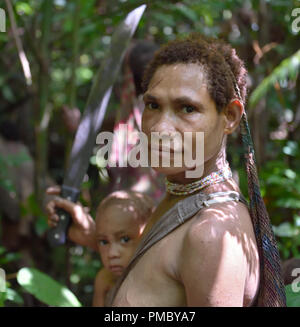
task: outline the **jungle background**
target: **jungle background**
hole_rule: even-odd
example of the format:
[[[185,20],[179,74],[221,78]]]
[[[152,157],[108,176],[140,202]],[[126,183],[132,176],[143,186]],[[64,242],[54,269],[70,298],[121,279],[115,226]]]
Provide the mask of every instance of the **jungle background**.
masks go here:
[[[175,1],[101,0],[43,0],[33,0],[23,1],[7,0],[0,3],[6,14],[6,31],[0,33],[0,248],[0,267],[6,271],[6,292],[0,293],[0,306],[45,306],[53,304],[46,290],[57,286],[52,279],[66,287],[75,294],[82,306],[91,306],[94,278],[101,265],[98,253],[74,244],[53,248],[48,245],[45,234],[48,228],[44,205],[47,200],[45,190],[47,186],[61,184],[74,134],[64,125],[63,110],[65,106],[73,110],[83,111],[91,86],[93,78],[109,46],[112,34],[117,26],[132,9],[146,2],[147,7],[133,39],[150,40],[160,45],[180,35],[195,31],[208,35],[222,38],[233,46],[244,61],[249,72],[249,89],[247,109],[255,147],[262,194],[272,221],[282,261],[300,258],[300,86],[299,76],[300,56],[300,22],[295,21],[300,13],[292,11],[300,6],[300,0],[243,0],[222,1],[190,0]],[[90,207],[93,217],[97,205],[107,192],[110,182],[102,168],[91,158],[88,172],[82,187],[81,203]],[[238,133],[232,137],[228,147],[228,153],[231,164],[239,175],[241,190],[247,195],[247,183],[243,164],[241,140]],[[115,108],[119,105],[116,84],[102,129],[111,130],[114,122]],[[24,58],[25,53],[31,71],[24,74],[20,58]],[[23,279],[29,274],[36,279],[26,284]],[[79,305],[69,297],[68,305]],[[17,274],[23,267],[27,267],[22,276]]]

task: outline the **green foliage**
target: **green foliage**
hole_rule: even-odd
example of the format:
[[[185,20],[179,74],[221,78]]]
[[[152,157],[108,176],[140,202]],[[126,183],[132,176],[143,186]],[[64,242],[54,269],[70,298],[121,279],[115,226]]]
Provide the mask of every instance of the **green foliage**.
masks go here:
[[[299,219],[295,219],[295,222],[284,222],[277,226],[273,226],[274,232],[277,237],[279,250],[281,254],[282,259],[287,259],[291,257],[298,258],[300,258],[299,247],[300,249],[300,231],[299,222],[296,221]]]
[[[16,190],[13,180],[12,181],[13,176],[10,176],[10,175],[9,171],[10,167],[16,167],[27,161],[31,160],[27,153],[23,151],[18,152],[20,153],[12,154],[8,154],[4,156],[0,155],[0,186],[10,192],[15,192]]]
[[[299,160],[300,156],[298,146],[295,142],[289,141],[285,142],[279,142],[278,145],[283,149],[277,160],[271,160],[264,165],[260,171],[261,189],[271,220],[274,226],[274,232],[277,237],[280,252],[283,259],[287,259],[291,257],[299,257],[300,241],[300,223],[299,218],[300,200],[300,176],[297,172],[297,168],[291,167],[289,163],[289,156]]]
[[[32,7],[27,3],[23,1],[19,1],[21,2],[16,3],[15,9],[16,7],[16,12],[21,15],[25,14],[26,15],[32,15],[34,12]]]
[[[5,292],[0,293],[0,307],[3,307],[5,303],[5,301],[10,301],[14,303],[19,305],[23,305],[24,303],[24,301],[20,294],[13,289],[7,287],[5,291]]]
[[[51,306],[70,307],[80,307],[81,304],[76,297],[70,290],[53,279],[45,274],[33,268],[23,268],[18,272],[17,279],[18,283],[23,287],[30,293],[43,302]]]
[[[300,50],[290,57],[283,60],[272,72],[272,73],[261,82],[252,93],[250,97],[249,102],[250,107],[254,107],[258,102],[268,91],[277,82],[286,81],[284,80],[290,79],[295,81],[298,76],[298,72],[300,64]]]
[[[291,34],[291,8],[298,7],[298,2],[293,0],[280,0],[268,1],[246,0],[224,1],[192,0],[170,1],[153,0],[148,2],[148,7],[139,25],[135,38],[152,40],[159,44],[194,31],[222,38],[232,44],[244,60],[249,73],[249,83],[254,90],[250,95],[249,103],[253,113],[257,113],[256,103],[265,96],[270,120],[262,146],[267,155],[259,170],[262,194],[272,221],[282,259],[299,256],[300,252],[300,170],[300,151],[297,130],[293,123],[299,103],[299,66],[300,62],[299,35]],[[50,129],[48,145],[62,150],[49,156],[49,170],[46,174],[60,182],[63,175],[63,158],[65,140],[62,136],[61,106],[68,103],[71,83],[76,85],[76,106],[83,111],[93,78],[109,45],[111,36],[118,24],[129,11],[141,4],[140,0],[124,1],[114,0],[110,1],[80,0],[80,21],[78,33],[79,59],[73,76],[73,63],[75,1],[54,1],[49,34],[49,48],[46,63],[49,80],[45,85],[49,95],[47,102],[53,110],[50,117]],[[78,297],[83,305],[90,305],[94,278],[100,266],[99,256],[77,245],[50,250],[43,259],[33,254],[32,261],[39,259],[39,267],[53,267],[48,273],[64,285],[70,282],[70,288]],[[0,33],[0,43],[3,73],[0,77],[0,100],[1,121],[19,116],[23,109],[22,98],[28,98],[30,102],[24,104],[35,110],[34,105],[40,94],[26,89],[22,70],[11,33]],[[12,0],[15,11],[20,36],[29,62],[36,89],[39,82],[44,0]],[[21,206],[21,217],[32,215],[36,218],[31,227],[32,237],[42,242],[47,226],[45,213],[38,203],[36,196],[32,195]],[[0,186],[12,193],[17,190],[9,173],[9,169],[27,160],[21,153],[14,156],[0,156]],[[241,190],[247,195],[247,180],[242,160],[241,145],[236,137],[230,152],[234,168],[239,172]],[[29,305],[21,298],[24,290],[12,282],[7,284],[7,293],[0,293],[0,304]],[[0,266],[11,272],[19,271],[21,253],[8,251],[0,246]],[[90,160],[92,168],[97,170],[96,179],[102,183],[95,193],[91,192],[92,200],[102,198],[101,189],[109,180],[105,167],[92,156]],[[33,277],[33,282],[27,287],[34,296],[41,299],[39,291],[43,290],[42,301],[49,304],[45,289],[39,286],[44,277],[29,270]],[[277,42],[276,47],[263,55],[258,65],[254,63],[253,41],[258,41],[260,49],[271,42]],[[119,99],[112,98],[106,118],[114,121],[115,108],[119,105]],[[269,133],[284,128],[285,136],[279,140],[272,140]],[[91,177],[82,187],[91,190],[94,182]],[[290,294],[287,287],[288,304],[294,303],[295,293]],[[263,2],[266,6],[268,20],[261,11]],[[59,303],[68,303],[69,299],[62,298]],[[7,30],[12,26],[7,18]],[[71,267],[67,268],[67,256]],[[49,288],[49,278],[45,280]],[[31,121],[30,130],[34,127]]]
[[[21,216],[31,215],[36,217],[34,224],[34,226],[36,233],[40,236],[44,234],[49,227],[47,223],[47,218],[44,211],[40,207],[37,202],[37,200],[34,194],[32,194],[26,199],[25,203],[21,203]]]
[[[286,292],[287,302],[287,307],[300,307],[300,291],[296,292],[293,291],[292,286],[293,285],[287,285],[285,288]]]
[[[5,248],[4,247],[0,247],[0,251],[1,250],[6,253],[0,253],[0,264],[1,266],[20,259],[20,254],[16,252],[6,252]]]
[[[8,302],[6,301],[12,302],[18,305],[23,305],[24,301],[20,293],[16,290],[12,288],[11,287],[11,283],[8,281],[6,281],[6,287],[5,292],[0,292],[0,307],[2,307]],[[0,267],[5,270],[5,268],[19,260],[21,257],[19,253],[7,251],[5,247],[1,246],[0,247]]]

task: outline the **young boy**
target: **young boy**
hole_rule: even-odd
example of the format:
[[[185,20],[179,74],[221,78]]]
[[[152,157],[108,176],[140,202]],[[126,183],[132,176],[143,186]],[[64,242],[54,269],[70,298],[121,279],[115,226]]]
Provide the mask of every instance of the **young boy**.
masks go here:
[[[141,193],[130,191],[116,191],[107,196],[100,204],[97,210],[96,221],[96,236],[97,244],[103,267],[98,273],[95,280],[94,291],[93,306],[104,306],[105,298],[109,290],[114,284],[116,280],[122,273],[127,266],[138,244],[141,235],[147,222],[151,215],[154,205],[153,201],[146,195]]]
[[[83,246],[87,246],[99,252],[103,266],[98,273],[95,279],[94,288],[93,306],[104,306],[105,298],[109,290],[114,284],[116,280],[127,266],[138,244],[141,235],[154,209],[154,201],[146,194],[139,192],[122,190],[113,192],[103,199],[97,209],[95,222],[82,205],[73,203],[59,197],[55,198],[47,204],[48,222],[51,227],[55,227],[58,221],[58,217],[55,212],[55,207],[59,207],[69,212],[72,218],[72,224],[69,230],[69,238],[75,242]],[[56,195],[60,194],[60,187],[52,187],[47,190],[47,194]],[[86,240],[91,240],[91,242],[86,242]]]

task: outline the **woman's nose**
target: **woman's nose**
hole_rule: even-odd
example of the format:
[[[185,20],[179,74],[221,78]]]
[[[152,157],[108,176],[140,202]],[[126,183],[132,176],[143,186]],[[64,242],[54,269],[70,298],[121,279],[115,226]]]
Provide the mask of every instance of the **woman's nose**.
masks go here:
[[[175,132],[176,130],[175,125],[175,121],[173,115],[168,112],[162,112],[159,116],[158,114],[156,121],[155,120],[150,130],[150,132],[156,132],[163,136],[163,135],[167,136]]]

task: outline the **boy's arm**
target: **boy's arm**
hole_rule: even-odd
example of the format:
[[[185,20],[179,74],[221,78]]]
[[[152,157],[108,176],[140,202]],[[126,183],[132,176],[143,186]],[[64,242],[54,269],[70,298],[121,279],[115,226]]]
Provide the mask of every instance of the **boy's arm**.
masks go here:
[[[102,268],[97,274],[94,283],[94,288],[93,303],[93,307],[104,307],[105,299],[105,297],[107,293],[111,286],[111,282],[110,281],[107,277],[108,277],[105,268]]]
[[[223,212],[218,213],[214,212],[205,214],[205,220],[199,220],[190,226],[186,234],[183,244],[180,268],[180,274],[185,290],[188,306],[207,306],[211,307],[226,306],[243,306],[244,289],[247,272],[247,262],[243,247],[242,233],[236,225],[238,220],[227,217],[218,217]]]

